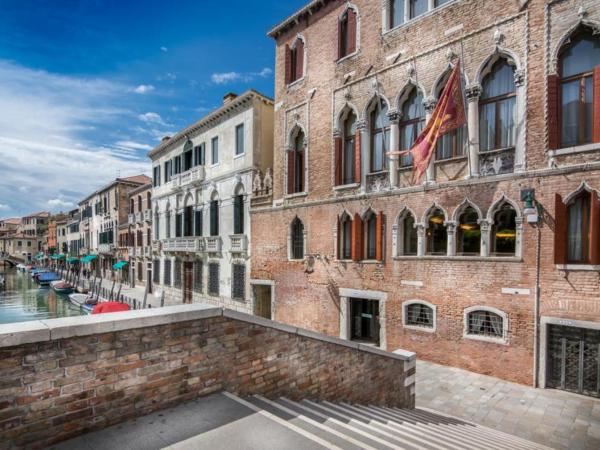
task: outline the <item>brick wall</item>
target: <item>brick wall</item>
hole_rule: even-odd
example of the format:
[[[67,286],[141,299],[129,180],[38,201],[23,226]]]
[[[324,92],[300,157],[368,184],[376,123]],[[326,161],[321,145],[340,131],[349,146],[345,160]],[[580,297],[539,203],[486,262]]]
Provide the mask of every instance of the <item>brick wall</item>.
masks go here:
[[[99,429],[207,394],[223,390],[242,395],[260,394],[273,398],[286,395],[290,398],[355,402],[414,408],[414,354],[393,355],[261,319],[222,309],[195,305],[74,319],[64,319],[9,325],[0,334],[0,449],[25,448],[41,448],[86,432]]]

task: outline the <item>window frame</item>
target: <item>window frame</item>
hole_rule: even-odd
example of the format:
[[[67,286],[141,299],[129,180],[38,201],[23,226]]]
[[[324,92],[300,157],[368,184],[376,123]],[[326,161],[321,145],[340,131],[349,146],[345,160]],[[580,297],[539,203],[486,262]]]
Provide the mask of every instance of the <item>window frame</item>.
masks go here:
[[[345,213],[341,217],[339,222],[338,251],[338,260],[343,261],[352,261],[352,218],[349,214]],[[349,225],[349,229],[345,228]],[[350,244],[347,247],[346,244]]]
[[[245,154],[245,130],[244,123],[240,123],[242,124],[238,124],[235,128],[235,140],[236,144],[235,149],[235,156],[237,157],[241,156]],[[241,138],[241,145],[240,142],[240,136]],[[239,134],[241,129],[241,135]],[[240,148],[241,146],[241,150],[240,152]]]
[[[220,163],[219,156],[219,138],[220,137],[216,136],[211,139],[211,165],[214,166],[218,165]]]
[[[389,111],[389,106],[385,100],[378,98],[375,102],[375,106],[370,114],[369,123],[370,144],[369,155],[369,173],[372,174],[382,173],[388,170],[388,158],[386,155],[386,142],[387,144],[387,148],[391,148],[391,123],[387,117],[387,113],[384,113],[385,110]],[[382,140],[382,168],[379,170],[374,170],[375,150],[376,152],[375,141],[377,136],[381,136]],[[384,119],[383,127],[377,129],[377,117],[380,113]]]
[[[289,259],[293,261],[302,261],[306,258],[305,245],[305,230],[304,223],[296,216],[290,225],[290,248]],[[299,257],[296,252],[301,250],[301,254]]]
[[[403,328],[411,330],[433,333],[437,331],[437,306],[431,303],[418,299],[409,300],[402,303],[402,320]],[[430,309],[432,313],[432,322],[431,326],[427,326],[423,325],[409,323],[409,319],[408,308],[415,305],[421,305],[426,307]]]
[[[208,263],[208,270],[207,293],[208,295],[214,297],[220,297],[220,263],[212,261]],[[216,274],[216,291],[212,289],[215,285],[215,281],[213,278]],[[212,271],[216,268],[216,273]]]
[[[464,315],[463,319],[464,323],[463,332],[463,338],[493,343],[508,345],[509,323],[509,319],[507,313],[496,308],[480,305],[478,305],[469,307],[464,310]],[[472,333],[470,326],[470,315],[476,312],[484,312],[494,314],[498,316],[502,319],[502,336],[495,336]]]

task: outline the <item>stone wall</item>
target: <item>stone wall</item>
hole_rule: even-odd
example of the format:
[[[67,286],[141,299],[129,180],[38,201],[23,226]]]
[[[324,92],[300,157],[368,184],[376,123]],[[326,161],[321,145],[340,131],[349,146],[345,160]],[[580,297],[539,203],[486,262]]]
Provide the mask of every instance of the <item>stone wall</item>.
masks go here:
[[[290,398],[355,402],[410,408],[414,407],[415,354],[405,352],[393,354],[235,312],[201,305],[192,305],[81,318],[59,319],[3,326],[0,336],[0,449],[41,448],[86,432],[99,429],[207,394],[223,390],[242,395],[260,394],[272,398],[283,396]]]

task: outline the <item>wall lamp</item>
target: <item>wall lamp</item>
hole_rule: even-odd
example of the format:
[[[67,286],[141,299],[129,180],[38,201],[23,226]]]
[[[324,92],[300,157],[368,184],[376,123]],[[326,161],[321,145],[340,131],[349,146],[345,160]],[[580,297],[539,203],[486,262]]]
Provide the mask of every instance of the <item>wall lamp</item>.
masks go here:
[[[524,204],[525,207],[523,213],[528,223],[537,223],[539,220],[538,205],[535,199],[535,189],[522,189],[521,192],[521,200]]]

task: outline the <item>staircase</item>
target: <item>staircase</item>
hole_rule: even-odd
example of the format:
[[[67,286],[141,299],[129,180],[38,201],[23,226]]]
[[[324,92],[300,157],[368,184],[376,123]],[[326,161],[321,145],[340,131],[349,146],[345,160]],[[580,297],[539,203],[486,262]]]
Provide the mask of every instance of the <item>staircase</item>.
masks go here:
[[[452,449],[456,450],[475,449],[485,450],[548,449],[543,446],[511,435],[465,421],[422,409],[408,410],[370,406],[349,405],[344,403],[316,402],[305,400],[298,402],[283,398],[273,401],[258,395],[243,399],[228,393],[223,393],[228,397],[282,425],[286,426],[319,446],[331,449],[404,449],[408,450],[419,449],[433,450]]]

